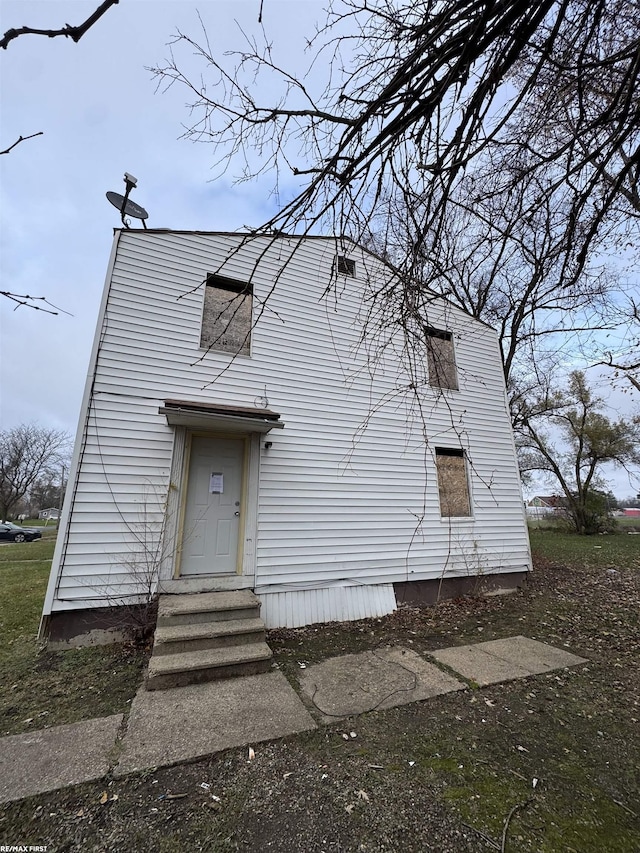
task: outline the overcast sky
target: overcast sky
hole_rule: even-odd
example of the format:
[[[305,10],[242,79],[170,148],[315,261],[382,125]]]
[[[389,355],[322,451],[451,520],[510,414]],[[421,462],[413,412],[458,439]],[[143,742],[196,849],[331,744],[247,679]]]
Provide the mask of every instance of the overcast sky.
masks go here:
[[[76,45],[70,39],[24,35],[0,52],[2,115],[0,151],[22,136],[43,130],[44,135],[24,142],[0,159],[2,234],[2,290],[45,297],[71,314],[54,317],[0,300],[2,377],[1,428],[29,421],[75,431],[82,391],[113,234],[120,215],[105,199],[107,189],[123,193],[125,170],[138,178],[138,187],[130,197],[149,211],[148,227],[229,231],[262,222],[274,203],[256,186],[232,187],[230,178],[212,179],[212,147],[179,139],[188,118],[186,90],[175,87],[162,95],[146,67],[162,64],[169,54],[168,43],[176,29],[199,36],[198,8],[207,28],[212,47],[220,52],[242,44],[238,24],[248,33],[258,30],[259,0],[239,2],[162,2],[158,0],[120,0]],[[80,23],[98,6],[98,0],[4,2],[0,3],[1,31],[24,25],[46,28]],[[264,23],[270,34],[284,42],[311,29],[323,6],[318,2],[265,0]]]
[[[162,64],[169,54],[168,44],[176,30],[200,36],[199,10],[216,54],[243,45],[238,25],[249,35],[261,33],[258,18],[261,0],[204,0],[198,4],[186,0],[121,0],[78,42],[25,34],[0,52],[1,106],[0,151],[21,136],[43,131],[43,135],[24,142],[0,158],[1,290],[44,297],[69,313],[56,316],[22,307],[15,311],[8,299],[0,299],[0,429],[32,421],[75,433],[88,362],[114,229],[119,226],[119,214],[105,199],[106,190],[124,193],[123,173],[127,171],[139,179],[131,198],[149,211],[148,227],[207,230],[234,230],[261,223],[274,208],[265,185],[232,186],[230,175],[213,179],[211,146],[182,140],[183,124],[188,123],[187,92],[175,86],[163,95],[146,67]],[[264,29],[280,55],[299,54],[289,61],[300,68],[304,39],[323,18],[323,3],[315,0],[263,0]],[[47,29],[79,24],[99,5],[99,0],[32,2],[28,0],[1,0],[0,31],[25,25]],[[621,497],[634,489],[625,475],[612,481]],[[183,51],[180,62],[189,68],[190,58]],[[627,408],[627,397],[618,397],[616,403]]]

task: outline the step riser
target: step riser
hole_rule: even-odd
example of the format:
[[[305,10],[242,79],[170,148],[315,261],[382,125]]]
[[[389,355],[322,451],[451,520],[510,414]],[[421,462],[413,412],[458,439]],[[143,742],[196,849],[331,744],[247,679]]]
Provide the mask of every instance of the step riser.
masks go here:
[[[248,619],[259,618],[260,614],[260,609],[255,607],[241,609],[214,611],[208,611],[185,613],[166,615],[159,615],[157,623],[158,627],[165,627],[215,622],[228,621],[234,619]]]
[[[153,654],[157,656],[164,656],[169,654],[180,653],[241,645],[265,641],[265,630],[255,632],[226,636],[168,641],[154,644]]]
[[[253,661],[245,663],[236,663],[232,665],[206,668],[194,671],[148,676],[146,686],[148,690],[154,690],[169,689],[175,687],[181,687],[231,677],[239,677],[253,675],[265,672],[271,669],[271,659],[260,661]]]
[[[271,670],[272,653],[265,641],[265,627],[260,615],[261,602],[251,590],[240,590],[173,595],[162,595],[160,599],[154,647],[146,678],[147,690],[160,690],[202,683],[214,680],[253,675]]]

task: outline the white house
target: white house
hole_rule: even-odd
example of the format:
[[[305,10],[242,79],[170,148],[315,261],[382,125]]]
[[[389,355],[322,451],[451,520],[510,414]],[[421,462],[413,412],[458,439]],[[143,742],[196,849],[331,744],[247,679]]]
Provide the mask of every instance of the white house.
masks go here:
[[[41,634],[64,640],[112,624],[113,614],[151,594],[251,588],[258,595],[267,627],[361,618],[391,612],[398,602],[518,584],[530,568],[528,538],[496,332],[442,300],[417,289],[390,287],[392,275],[384,262],[345,239],[123,229],[115,235],[86,386],[70,476],[43,615]],[[406,321],[408,305],[417,319]]]
[[[38,519],[53,519],[58,520],[60,513],[58,508],[49,508],[38,511]]]

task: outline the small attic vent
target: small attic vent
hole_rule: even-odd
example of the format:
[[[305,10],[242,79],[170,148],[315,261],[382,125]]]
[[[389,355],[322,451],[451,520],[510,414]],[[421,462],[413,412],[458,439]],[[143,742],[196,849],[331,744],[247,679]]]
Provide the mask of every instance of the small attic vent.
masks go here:
[[[347,276],[355,277],[355,260],[342,255],[337,255],[335,259],[335,269],[338,274],[349,275]]]

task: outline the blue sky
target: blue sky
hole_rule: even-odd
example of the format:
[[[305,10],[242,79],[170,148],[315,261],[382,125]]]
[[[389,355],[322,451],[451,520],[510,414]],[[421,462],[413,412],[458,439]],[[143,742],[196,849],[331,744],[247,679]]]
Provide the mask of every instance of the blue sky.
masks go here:
[[[176,30],[200,36],[199,10],[216,54],[242,45],[241,27],[248,36],[261,34],[258,16],[261,0],[206,0],[197,4],[187,0],[120,0],[79,42],[28,35],[15,39],[0,55],[2,121],[0,151],[21,136],[43,131],[43,135],[24,142],[0,159],[0,241],[2,290],[45,297],[66,312],[55,316],[15,306],[0,298],[0,429],[31,421],[75,432],[114,228],[119,226],[118,212],[105,199],[106,190],[124,192],[123,173],[130,172],[139,179],[131,198],[148,210],[150,227],[208,230],[233,230],[263,222],[275,202],[268,197],[269,182],[233,186],[230,177],[214,177],[212,146],[179,139],[189,119],[186,91],[175,86],[162,95],[147,67],[162,64],[169,54],[168,44]],[[290,67],[303,68],[303,41],[324,18],[324,3],[313,0],[263,0],[264,31]],[[99,0],[32,2],[28,0],[4,0],[0,5],[0,30],[27,25],[46,28],[80,23],[97,7]],[[616,478],[616,491],[625,495],[633,491],[626,477]],[[189,69],[201,70],[184,51],[179,61]],[[628,397],[618,395],[615,405],[628,409]]]

